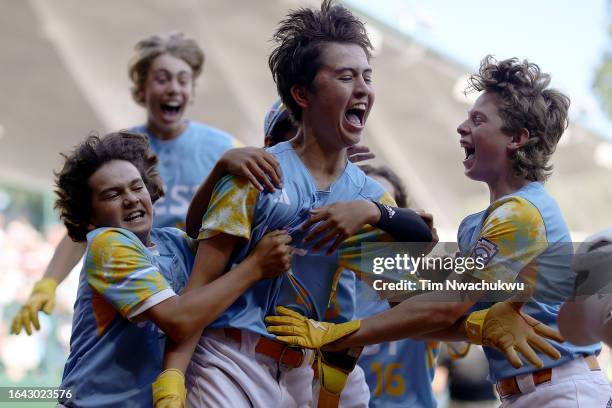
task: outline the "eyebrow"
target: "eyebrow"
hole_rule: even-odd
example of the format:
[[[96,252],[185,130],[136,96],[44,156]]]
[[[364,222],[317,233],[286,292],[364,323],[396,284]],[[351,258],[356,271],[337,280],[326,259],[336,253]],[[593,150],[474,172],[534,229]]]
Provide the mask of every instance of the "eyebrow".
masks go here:
[[[353,73],[358,73],[359,71],[357,69],[349,67],[342,67],[335,70],[336,73],[340,73],[344,71],[350,71]],[[372,68],[368,68],[364,70],[363,73],[372,73]]]
[[[475,115],[479,115],[485,118],[486,119],[488,119],[487,115],[482,112],[483,111],[477,110],[470,110],[469,112],[468,110],[468,115],[471,117]]]
[[[173,75],[173,73],[168,70],[164,68],[158,68],[153,71],[154,74],[158,74],[160,73],[168,75]],[[178,76],[185,75],[191,75],[191,73],[187,70],[182,70],[175,74]]]

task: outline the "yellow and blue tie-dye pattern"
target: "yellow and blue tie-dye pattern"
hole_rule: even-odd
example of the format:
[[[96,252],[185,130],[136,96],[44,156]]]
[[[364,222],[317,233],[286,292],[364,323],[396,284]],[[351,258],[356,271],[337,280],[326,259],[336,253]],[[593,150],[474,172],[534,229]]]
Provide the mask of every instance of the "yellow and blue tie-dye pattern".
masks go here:
[[[548,245],[544,221],[538,209],[526,199],[518,196],[511,196],[499,200],[492,204],[484,221],[478,238],[471,252],[475,256],[482,255],[486,263],[483,269],[474,269],[466,273],[474,278],[490,282],[498,281],[507,282],[513,282],[521,271],[525,269],[539,255],[547,249]]]
[[[136,235],[126,230],[114,228],[101,228],[87,233],[88,247],[80,277],[70,342],[70,354],[66,363],[60,389],[73,389],[73,396],[70,401],[60,401],[66,406],[152,406],[151,384],[162,369],[165,336],[152,321],[132,322],[124,317],[142,311],[142,302],[151,307],[181,291],[188,279],[194,258],[194,244],[182,231],[172,228],[151,229],[151,238],[154,248],[146,248]]]
[[[140,241],[129,235],[129,231],[117,229],[107,229],[95,237],[90,245],[85,262],[86,279],[96,293],[100,294],[116,310],[120,312],[123,317],[127,317],[132,310],[152,295],[170,287],[168,283],[150,259],[146,249]]]
[[[521,310],[552,328],[556,328],[560,305],[571,294],[575,275],[570,268],[573,250],[570,234],[556,201],[545,191],[542,183],[531,182],[515,192],[496,201],[483,211],[470,215],[463,220],[458,231],[458,244],[463,257],[479,252],[489,261],[484,269],[465,272],[477,279],[496,280],[511,282],[519,278],[527,284],[526,303]],[[526,364],[520,369],[513,368],[502,353],[490,348],[484,348],[489,364],[489,377],[493,381],[535,371],[533,366]],[[545,368],[560,365],[579,356],[594,354],[600,349],[599,345],[580,346],[550,341],[561,354],[561,358],[555,361],[540,353]],[[474,306],[473,311],[490,307],[491,302],[481,301]]]
[[[198,240],[208,239],[220,233],[223,233],[241,238],[250,239],[251,235],[251,229],[254,216],[255,206],[259,191],[246,179],[232,176],[225,176],[216,185],[206,213],[203,218],[202,225],[198,238]]]

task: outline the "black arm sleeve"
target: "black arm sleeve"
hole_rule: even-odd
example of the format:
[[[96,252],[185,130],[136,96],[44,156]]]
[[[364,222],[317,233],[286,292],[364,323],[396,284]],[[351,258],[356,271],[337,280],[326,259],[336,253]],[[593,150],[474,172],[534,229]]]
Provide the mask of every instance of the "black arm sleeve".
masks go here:
[[[380,221],[372,226],[382,230],[390,234],[398,242],[432,242],[432,237],[431,230],[422,218],[413,211],[405,208],[392,207],[385,204],[374,202],[378,207],[381,214]]]

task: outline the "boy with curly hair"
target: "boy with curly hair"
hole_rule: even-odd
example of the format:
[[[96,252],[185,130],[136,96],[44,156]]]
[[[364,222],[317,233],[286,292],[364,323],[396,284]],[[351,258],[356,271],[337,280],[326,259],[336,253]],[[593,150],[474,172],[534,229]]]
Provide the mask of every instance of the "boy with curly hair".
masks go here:
[[[87,245],[83,268],[81,272],[70,343],[70,351],[60,388],[70,392],[60,398],[61,407],[152,406],[151,385],[161,370],[166,335],[177,343],[201,331],[251,285],[260,279],[272,278],[288,269],[291,258],[290,237],[284,232],[274,231],[266,235],[246,259],[215,282],[201,284],[202,269],[195,268],[190,279],[194,259],[213,258],[215,254],[201,248],[181,230],[174,228],[153,228],[153,203],[164,195],[157,169],[157,157],[151,152],[147,138],[138,134],[122,131],[99,138],[91,135],[68,156],[56,180],[57,206],[71,238]],[[164,373],[167,382],[183,382],[181,373],[172,370]],[[166,386],[158,382],[153,391],[163,394]],[[213,177],[205,183],[210,191],[217,180]]]

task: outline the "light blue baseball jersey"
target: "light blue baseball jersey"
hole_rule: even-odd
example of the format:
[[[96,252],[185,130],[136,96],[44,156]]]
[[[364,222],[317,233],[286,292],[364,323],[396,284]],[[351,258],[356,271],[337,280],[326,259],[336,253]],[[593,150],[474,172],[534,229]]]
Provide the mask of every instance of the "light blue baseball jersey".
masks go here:
[[[165,335],[150,321],[137,322],[129,320],[151,307],[180,292],[187,282],[194,261],[195,241],[188,238],[184,232],[174,228],[152,229],[151,234],[152,248],[147,248],[131,231],[115,228],[101,228],[88,233],[87,240],[88,244],[78,289],[77,299],[75,304],[69,356],[65,366],[61,389],[71,389],[72,399],[60,401],[67,407],[131,407],[152,406],[151,385],[162,368]]]
[[[204,124],[189,121],[184,131],[177,138],[167,141],[160,140],[148,131],[145,125],[138,126],[130,130],[148,135],[152,149],[159,158],[158,169],[164,185],[165,196],[156,201],[154,205],[155,213],[153,227],[175,227],[185,230],[185,219],[188,207],[197,188],[206,178],[218,160],[225,151],[240,144],[235,139],[227,133]]]
[[[223,178],[216,186],[207,212],[203,218],[199,239],[206,239],[222,233],[243,238],[248,241],[230,261],[235,264],[243,260],[256,245],[265,233],[278,229],[286,229],[293,238],[292,246],[298,248],[300,254],[294,255],[290,272],[276,278],[258,282],[247,291],[210,326],[216,328],[232,327],[252,331],[267,337],[274,337],[265,330],[264,317],[275,313],[276,305],[283,305],[317,320],[325,320],[325,313],[329,306],[331,294],[338,288],[341,272],[346,268],[359,272],[371,272],[360,271],[359,254],[361,242],[378,242],[391,239],[388,235],[372,227],[368,226],[345,242],[337,252],[329,256],[323,251],[314,252],[310,251],[315,242],[306,245],[301,241],[309,231],[302,231],[300,227],[310,216],[309,210],[339,201],[354,200],[375,200],[392,203],[392,199],[378,183],[368,177],[356,166],[348,162],[342,174],[326,191],[319,190],[310,174],[288,141],[276,145],[268,150],[278,159],[283,175],[283,188],[272,193],[257,191],[247,180],[230,176]],[[354,302],[354,289],[338,291],[350,297],[349,302]],[[347,321],[353,317],[353,310],[346,313]],[[346,283],[354,288],[354,280]]]
[[[369,406],[373,408],[394,407],[435,408],[437,404],[431,386],[435,371],[435,360],[438,354],[438,343],[405,339],[401,340],[366,346],[363,350],[358,363],[363,370],[370,392]],[[357,318],[361,319],[375,315],[389,309],[388,301],[379,299],[378,295],[365,283],[357,281]]]
[[[572,294],[575,276],[571,269],[573,250],[570,234],[556,202],[546,191],[542,183],[532,182],[517,191],[494,202],[485,210],[467,217],[462,221],[458,233],[459,250],[465,256],[482,257],[487,265],[481,270],[475,269],[468,272],[473,278],[490,282],[502,281],[507,282],[522,281],[536,286],[535,293],[523,308],[523,312],[556,329],[557,318],[562,301]],[[493,381],[535,371],[536,368],[526,363],[521,369],[515,369],[508,363],[503,354],[485,346],[490,368],[489,377]],[[555,361],[539,352],[546,368],[562,364],[581,355],[590,355],[599,351],[600,345],[579,347],[566,342],[561,344],[550,341],[561,354],[561,358]],[[489,307],[491,303],[480,302],[472,309],[477,310]]]

